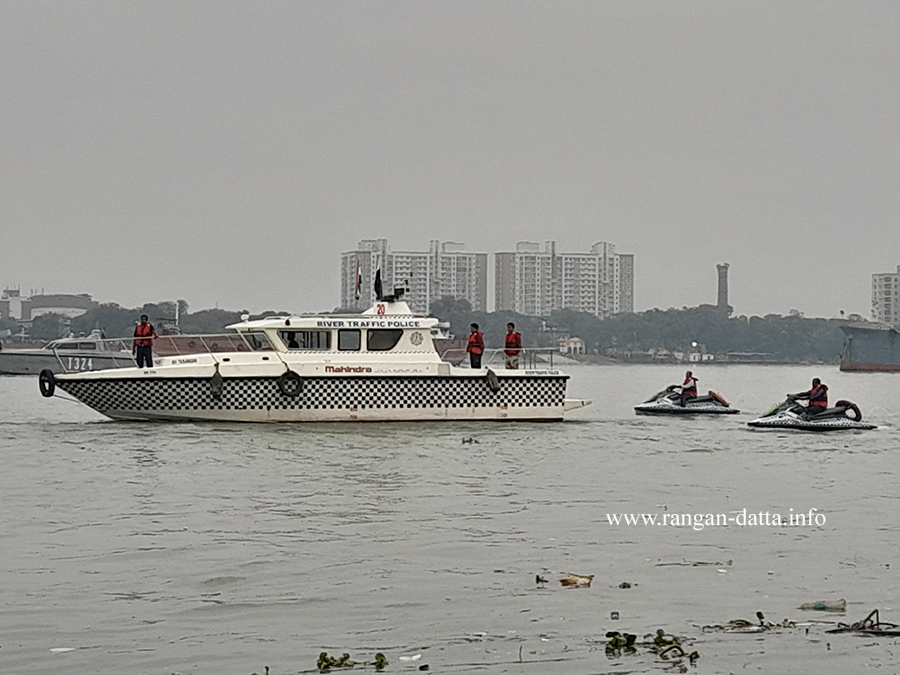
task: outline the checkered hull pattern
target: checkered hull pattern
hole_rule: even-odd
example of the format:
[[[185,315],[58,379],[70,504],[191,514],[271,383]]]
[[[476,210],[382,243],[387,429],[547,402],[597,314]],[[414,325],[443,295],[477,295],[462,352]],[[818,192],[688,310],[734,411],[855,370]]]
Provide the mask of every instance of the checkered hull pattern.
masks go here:
[[[500,377],[500,392],[491,392],[485,377],[322,377],[304,378],[301,394],[293,398],[280,392],[276,378],[225,378],[221,398],[213,398],[209,378],[133,379],[57,379],[57,386],[92,408],[110,417],[128,419],[185,419],[251,421],[299,421],[463,419],[562,419],[564,407],[566,376]]]
[[[811,431],[826,431],[844,429],[876,429],[876,425],[839,417],[826,420],[812,421],[805,421],[790,417],[775,416],[762,418],[748,422],[748,426],[767,428],[776,428],[797,429]]]

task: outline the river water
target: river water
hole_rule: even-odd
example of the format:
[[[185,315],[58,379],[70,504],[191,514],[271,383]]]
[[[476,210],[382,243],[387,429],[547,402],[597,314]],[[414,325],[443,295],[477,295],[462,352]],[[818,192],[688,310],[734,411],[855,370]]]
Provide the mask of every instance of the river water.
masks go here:
[[[0,490],[4,526],[0,532],[0,673],[223,674],[314,672],[320,651],[368,662],[382,651],[390,662],[385,672],[502,673],[673,673],[673,667],[644,650],[634,655],[606,655],[604,634],[611,630],[645,635],[659,628],[684,637],[700,658],[690,672],[896,672],[900,665],[899,640],[826,634],[827,621],[858,621],[878,607],[882,620],[900,623],[898,445],[900,375],[839,373],[835,367],[698,366],[701,390],[716,389],[744,413],[720,418],[671,419],[635,416],[631,407],[684,375],[682,367],[632,366],[571,367],[568,396],[594,399],[594,404],[555,424],[502,423],[275,425],[115,423],[72,401],[40,398],[35,378],[0,377]],[[832,398],[852,399],[880,429],[822,434],[750,429],[744,423],[818,375],[830,386]],[[607,513],[739,514],[821,513],[821,526],[611,526]],[[738,617],[754,620],[758,610],[774,623],[789,618],[808,625],[747,635],[702,630]],[[801,611],[804,601],[847,599],[847,614]],[[557,580],[567,572],[596,575],[590,588],[564,589]]]

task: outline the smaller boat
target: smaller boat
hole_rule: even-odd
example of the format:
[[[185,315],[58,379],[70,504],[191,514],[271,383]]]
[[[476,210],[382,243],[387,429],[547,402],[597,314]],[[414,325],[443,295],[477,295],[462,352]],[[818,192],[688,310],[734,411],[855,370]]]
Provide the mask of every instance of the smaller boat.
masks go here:
[[[810,416],[806,414],[806,408],[792,395],[756,419],[747,423],[750,427],[792,429],[810,431],[826,431],[850,429],[868,430],[877,428],[877,426],[863,421],[861,412],[855,403],[845,400],[837,401],[836,405],[827,409],[820,413]]]
[[[685,406],[680,406],[680,394],[678,385],[671,385],[664,390],[659,392],[634,408],[636,414],[673,415],[698,414],[738,414],[740,410],[730,407],[729,403],[718,393],[710,390],[707,395],[696,397],[688,400]]]
[[[88,336],[62,338],[54,340],[38,348],[11,348],[4,346],[0,351],[0,375],[26,375],[37,374],[46,368],[58,373],[129,367],[134,366],[134,359],[129,348],[130,340],[105,340],[101,330],[94,330]]]

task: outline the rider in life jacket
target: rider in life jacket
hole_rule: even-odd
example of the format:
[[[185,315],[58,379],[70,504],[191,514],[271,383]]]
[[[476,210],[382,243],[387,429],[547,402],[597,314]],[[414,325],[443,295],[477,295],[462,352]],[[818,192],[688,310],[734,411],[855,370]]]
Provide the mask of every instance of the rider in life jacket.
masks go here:
[[[477,323],[472,323],[470,335],[468,337],[467,351],[470,357],[470,368],[481,368],[481,361],[484,348],[484,342],[483,333],[480,331]]]
[[[679,403],[681,407],[685,407],[688,400],[697,397],[697,386],[698,378],[694,377],[693,376],[691,371],[686,371],[685,379],[681,387],[681,391]]]
[[[821,383],[819,378],[812,379],[812,387],[809,391],[803,392],[793,395],[794,399],[808,399],[809,402],[805,410],[806,416],[811,416],[823,412],[828,406],[828,400],[827,395],[828,389],[827,385]]]

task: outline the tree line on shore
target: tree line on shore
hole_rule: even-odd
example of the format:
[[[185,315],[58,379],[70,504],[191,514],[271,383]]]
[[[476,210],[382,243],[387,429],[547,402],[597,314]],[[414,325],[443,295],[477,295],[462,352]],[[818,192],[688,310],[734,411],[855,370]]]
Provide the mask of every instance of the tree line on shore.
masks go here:
[[[507,322],[514,322],[526,347],[556,347],[560,337],[577,337],[584,341],[587,356],[627,359],[654,350],[677,352],[702,351],[717,355],[741,353],[763,356],[777,361],[837,363],[844,339],[837,319],[806,318],[800,315],[733,316],[730,310],[710,305],[619,314],[602,319],[588,313],[565,310],[554,311],[549,317],[532,317],[505,311],[489,313],[473,311],[467,301],[444,298],[432,304],[431,315],[449,323],[456,336],[466,337],[471,323],[478,323],[489,345],[502,346]]]
[[[566,310],[555,311],[548,317],[527,316],[508,311],[476,312],[466,300],[445,297],[432,304],[430,315],[449,323],[456,337],[466,338],[471,323],[478,323],[489,346],[502,347],[507,323],[513,322],[521,333],[526,347],[557,347],[560,337],[577,337],[584,341],[587,357],[610,357],[620,359],[651,350],[686,351],[702,350],[717,355],[739,352],[765,354],[782,361],[811,361],[829,363],[838,362],[843,340],[838,319],[804,318],[800,315],[733,316],[731,312],[711,305],[620,314],[601,319],[591,314]],[[102,304],[80,316],[72,318],[54,314],[35,317],[28,334],[32,339],[49,340],[71,333],[87,334],[96,329],[102,329],[107,337],[127,337],[132,335],[139,316],[146,313],[159,332],[175,331],[176,302],[159,302],[126,309],[115,303]],[[178,300],[178,327],[182,333],[220,333],[249,312],[212,309],[190,312],[187,301]],[[271,310],[250,317],[254,318],[291,313]],[[0,330],[8,326],[15,329],[15,322],[6,321]]]

